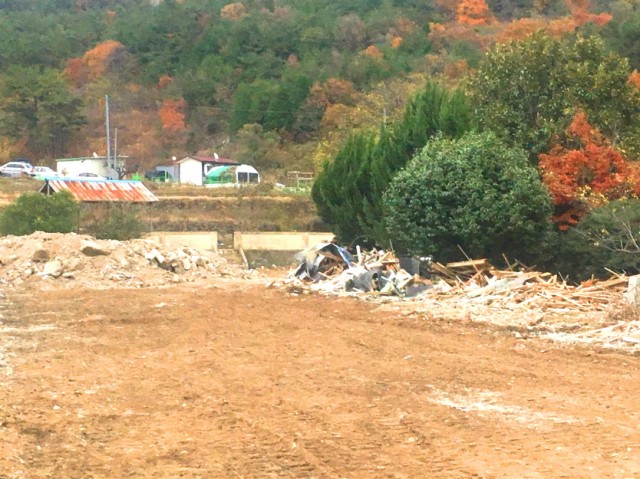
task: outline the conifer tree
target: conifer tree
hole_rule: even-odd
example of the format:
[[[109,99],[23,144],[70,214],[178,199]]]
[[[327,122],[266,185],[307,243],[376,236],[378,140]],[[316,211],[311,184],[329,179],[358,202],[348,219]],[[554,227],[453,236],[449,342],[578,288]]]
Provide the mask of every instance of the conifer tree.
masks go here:
[[[471,116],[461,90],[451,94],[434,82],[429,82],[423,91],[414,97],[407,105],[403,119],[397,124],[389,127],[382,127],[378,135],[364,134],[351,138],[337,154],[333,163],[327,163],[314,184],[313,198],[324,221],[331,226],[340,240],[351,241],[359,237],[365,237],[381,245],[389,245],[389,238],[383,222],[383,196],[394,176],[430,138],[438,135],[455,138],[459,137],[471,127]]]

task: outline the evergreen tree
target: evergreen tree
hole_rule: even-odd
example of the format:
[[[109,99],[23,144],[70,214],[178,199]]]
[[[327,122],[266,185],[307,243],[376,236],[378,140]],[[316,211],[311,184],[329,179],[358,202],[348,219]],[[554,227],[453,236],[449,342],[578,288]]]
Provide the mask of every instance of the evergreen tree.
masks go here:
[[[388,235],[383,222],[383,196],[393,177],[430,138],[439,135],[455,138],[460,136],[471,127],[471,116],[465,102],[464,94],[459,90],[451,94],[434,82],[429,82],[421,93],[414,97],[407,106],[401,123],[388,128],[383,127],[378,136],[362,134],[349,140],[336,156],[333,163],[326,164],[314,184],[313,199],[323,220],[330,225],[341,240],[350,241],[363,235],[382,245],[388,245]]]
[[[26,139],[28,145],[32,151],[55,156],[65,151],[66,142],[76,128],[84,123],[85,119],[80,113],[81,101],[72,95],[61,74],[53,69],[40,70],[36,67],[15,67],[8,70],[0,84],[0,108],[3,114],[0,124],[0,132],[13,140]]]

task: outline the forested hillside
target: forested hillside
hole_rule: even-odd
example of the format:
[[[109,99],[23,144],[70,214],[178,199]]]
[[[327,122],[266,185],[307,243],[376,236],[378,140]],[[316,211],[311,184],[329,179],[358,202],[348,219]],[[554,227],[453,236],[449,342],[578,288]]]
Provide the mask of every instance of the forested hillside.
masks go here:
[[[640,52],[633,47],[640,30],[640,8],[635,0],[600,1],[498,0],[350,0],[248,0],[230,3],[220,0],[0,0],[0,159],[24,155],[44,164],[56,157],[105,154],[104,97],[109,94],[112,130],[117,130],[117,150],[144,168],[187,153],[218,153],[271,170],[312,169],[334,155],[343,140],[353,131],[377,127],[401,115],[408,98],[432,77],[451,87],[476,69],[486,50],[496,43],[520,38],[541,29],[557,35],[581,28],[598,29],[610,48],[629,58],[633,67],[640,65]]]

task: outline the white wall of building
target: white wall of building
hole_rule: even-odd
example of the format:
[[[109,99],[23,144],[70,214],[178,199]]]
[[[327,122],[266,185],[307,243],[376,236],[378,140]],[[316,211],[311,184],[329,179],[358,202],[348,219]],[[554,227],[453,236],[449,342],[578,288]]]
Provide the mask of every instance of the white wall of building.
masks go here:
[[[179,178],[180,183],[201,186],[203,185],[203,173],[202,162],[190,158],[179,161]]]
[[[74,177],[81,173],[93,173],[105,177],[110,177],[107,167],[106,159],[100,158],[84,158],[86,159],[62,160],[56,160],[56,170],[59,175],[67,177]]]

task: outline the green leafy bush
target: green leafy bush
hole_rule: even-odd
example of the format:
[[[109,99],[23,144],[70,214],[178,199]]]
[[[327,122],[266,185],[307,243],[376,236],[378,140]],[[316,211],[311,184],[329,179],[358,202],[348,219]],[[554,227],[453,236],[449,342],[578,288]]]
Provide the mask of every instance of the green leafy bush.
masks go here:
[[[434,139],[394,178],[385,197],[385,218],[390,236],[396,249],[400,252],[420,255],[431,254],[441,261],[452,261],[465,259],[461,249],[470,257],[486,257],[497,263],[502,261],[503,255],[528,261],[538,258],[542,252],[541,245],[550,231],[551,199],[536,170],[527,163],[526,153],[519,149],[508,147],[491,133],[469,133],[458,140]]]
[[[0,215],[0,233],[4,235],[28,235],[36,231],[66,233],[77,230],[79,222],[80,204],[67,192],[61,192],[48,196],[39,193],[26,193],[19,196],[15,202],[5,208]]]
[[[637,156],[638,134],[640,127],[640,91],[628,82],[631,70],[627,59],[610,53],[601,37],[580,35],[557,38],[536,34],[522,40],[504,44],[496,44],[487,54],[469,85],[470,99],[481,127],[495,132],[509,143],[526,149],[532,162],[537,162],[538,153],[547,151],[556,135],[561,134],[578,111],[584,111],[592,124],[600,130],[605,137],[633,156]]]

